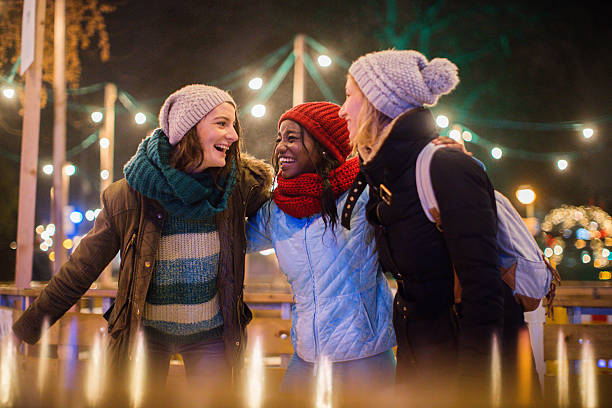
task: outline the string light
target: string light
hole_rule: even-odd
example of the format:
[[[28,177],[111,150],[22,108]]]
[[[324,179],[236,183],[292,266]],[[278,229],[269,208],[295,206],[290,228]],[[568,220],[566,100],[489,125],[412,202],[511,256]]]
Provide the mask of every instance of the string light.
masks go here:
[[[519,188],[516,192],[516,196],[519,201],[520,202],[525,205],[529,205],[535,201],[536,195],[534,191],[531,188],[527,187],[522,187],[524,188]]]
[[[93,122],[98,123],[102,121],[103,117],[103,116],[102,112],[97,111],[93,111],[90,116]]]
[[[249,88],[253,90],[257,90],[261,89],[263,85],[263,81],[262,78],[258,77],[254,77],[256,78],[251,79],[248,84]]]
[[[322,67],[328,67],[331,65],[332,61],[332,60],[329,56],[325,55],[320,55],[317,60],[319,65]]]
[[[16,92],[15,92],[14,88],[8,87],[4,87],[2,91],[4,97],[8,99],[13,99],[15,96]]]
[[[497,160],[501,159],[501,158],[503,154],[502,149],[498,147],[494,147],[491,151],[491,155],[493,158]]]
[[[140,112],[139,112],[135,114],[134,119],[137,124],[140,125],[144,124],[146,121],[146,116],[144,113]]]
[[[567,169],[568,165],[568,164],[567,160],[563,159],[561,159],[557,161],[557,166],[560,171],[563,171]]]
[[[449,123],[449,120],[447,116],[443,115],[438,115],[436,118],[436,122],[437,126],[441,128],[445,128],[448,127]]]
[[[461,140],[461,134],[459,130],[458,129],[454,129],[449,132],[449,137],[458,142],[462,141]]]
[[[54,169],[53,165],[49,164],[42,166],[42,170],[46,175],[50,175],[52,174]]]
[[[64,175],[69,176],[70,176],[74,175],[76,171],[76,167],[74,165],[70,164],[64,166]]]
[[[257,104],[253,106],[251,110],[251,114],[253,117],[260,118],[264,116],[266,112],[266,108],[265,105],[261,104]]]

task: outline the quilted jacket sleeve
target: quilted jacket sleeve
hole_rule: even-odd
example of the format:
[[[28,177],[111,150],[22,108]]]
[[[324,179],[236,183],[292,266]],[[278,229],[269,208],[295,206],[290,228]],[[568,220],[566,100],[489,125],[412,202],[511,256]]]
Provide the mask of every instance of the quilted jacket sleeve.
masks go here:
[[[271,213],[271,202],[269,201],[261,207],[255,216],[249,218],[246,225],[247,239],[247,252],[254,252],[272,248],[273,244],[271,238],[271,217],[273,216]]]

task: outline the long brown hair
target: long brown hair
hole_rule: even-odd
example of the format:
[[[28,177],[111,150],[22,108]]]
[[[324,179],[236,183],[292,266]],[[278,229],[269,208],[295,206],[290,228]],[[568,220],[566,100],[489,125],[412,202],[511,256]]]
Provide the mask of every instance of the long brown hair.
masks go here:
[[[304,143],[304,138],[305,130],[300,124],[296,122],[300,129],[301,143],[311,159],[315,169],[316,174],[322,178],[322,193],[320,198],[321,214],[326,228],[330,225],[333,232],[337,224],[338,218],[336,205],[336,201],[331,184],[329,180],[329,173],[333,170],[340,166],[340,162],[325,150],[323,145],[315,138],[311,136],[314,143],[314,151],[310,152]],[[271,161],[275,172],[275,178],[278,176],[280,168],[279,160],[275,153],[277,143],[276,142]]]
[[[170,164],[179,171],[189,173],[200,166],[204,160],[204,152],[201,146],[197,133],[197,125],[190,129],[176,146],[172,149],[170,160]],[[239,139],[231,145],[226,155],[226,163],[224,167],[220,168],[210,168],[211,173],[214,175],[215,184],[217,188],[221,189],[217,184],[217,180],[219,176],[226,177],[229,173],[232,166],[232,161],[237,167],[239,163],[241,136],[241,128],[236,114],[234,128]]]

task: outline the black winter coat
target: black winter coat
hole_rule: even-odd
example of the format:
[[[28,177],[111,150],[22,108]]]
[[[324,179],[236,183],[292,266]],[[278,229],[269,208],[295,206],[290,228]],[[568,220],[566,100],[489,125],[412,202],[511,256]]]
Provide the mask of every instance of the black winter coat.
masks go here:
[[[392,272],[398,283],[398,290],[394,304],[394,321],[398,346],[398,378],[399,382],[436,381],[445,380],[456,367],[463,376],[488,374],[492,335],[504,325],[504,289],[499,270],[496,240],[496,214],[493,188],[485,172],[472,158],[455,149],[441,149],[434,155],[431,165],[431,179],[441,213],[443,232],[428,220],[421,206],[416,187],[415,170],[417,156],[424,146],[438,136],[431,112],[426,109],[417,109],[403,114],[393,122],[391,131],[360,151],[362,158],[362,172],[371,188],[368,218],[378,229],[379,259],[386,271]],[[461,313],[454,307],[453,284],[453,265],[463,288]]]

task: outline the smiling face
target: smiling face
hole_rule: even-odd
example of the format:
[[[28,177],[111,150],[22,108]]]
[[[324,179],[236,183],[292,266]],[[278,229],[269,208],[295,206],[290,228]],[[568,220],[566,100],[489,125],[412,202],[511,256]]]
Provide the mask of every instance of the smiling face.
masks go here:
[[[354,139],[359,128],[358,117],[364,101],[365,97],[352,77],[348,75],[345,88],[346,98],[339,112],[339,116],[347,121],[347,125],[349,132],[349,137],[352,145],[354,143]]]
[[[238,135],[235,129],[236,112],[233,105],[227,102],[219,105],[211,111],[202,119],[197,123],[196,128],[197,135],[203,154],[203,159],[200,165],[191,171],[195,173],[201,172],[211,167],[223,167],[226,163],[226,155],[231,145],[238,141]]]
[[[281,124],[276,142],[275,153],[275,157],[280,165],[281,176],[286,179],[294,178],[304,173],[315,173],[316,154],[315,141],[299,124],[291,120],[284,120]]]

